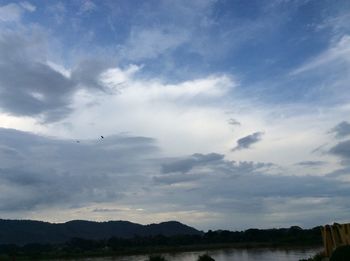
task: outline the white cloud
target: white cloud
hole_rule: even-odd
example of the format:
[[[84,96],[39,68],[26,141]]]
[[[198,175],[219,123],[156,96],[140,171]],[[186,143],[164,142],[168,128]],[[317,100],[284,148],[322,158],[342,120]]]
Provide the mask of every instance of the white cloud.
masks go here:
[[[175,30],[171,28],[136,28],[131,31],[130,36],[126,44],[120,47],[120,56],[132,61],[138,61],[144,59],[156,58],[163,53],[167,51],[171,51],[188,40],[188,35],[185,31],[177,29]]]
[[[350,93],[348,92],[350,79],[350,35],[346,34],[341,37],[336,37],[336,40],[330,42],[330,46],[318,55],[311,59],[292,71],[291,71],[290,75],[297,85],[305,86],[302,88],[307,88],[306,94],[310,97],[311,102],[314,96],[316,100],[320,100],[325,104],[331,105],[332,104],[348,104]]]
[[[0,21],[6,22],[19,21],[21,17],[23,11],[21,7],[16,4],[9,4],[0,7]]]
[[[311,154],[312,150],[326,142],[330,137],[325,133],[338,123],[338,119],[346,118],[349,108],[336,109],[319,112],[292,105],[281,107],[256,105],[235,96],[235,89],[238,85],[235,77],[225,74],[214,75],[173,84],[166,83],[157,78],[142,78],[143,66],[131,65],[124,67],[110,67],[92,60],[76,67],[81,70],[66,68],[59,64],[49,61],[45,62],[50,68],[71,81],[73,72],[77,81],[90,86],[98,85],[102,92],[96,92],[96,88],[78,89],[72,95],[68,105],[72,112],[56,123],[45,125],[37,125],[33,119],[24,119],[3,115],[2,126],[42,132],[53,136],[87,138],[124,132],[156,138],[164,154],[171,156],[198,153],[216,152],[229,155],[234,160],[251,160],[265,162],[272,162],[287,168],[286,173],[305,174],[295,162],[324,160],[331,162],[320,171],[315,168],[308,173],[322,175],[337,168],[337,162],[328,155]],[[249,134],[264,130],[264,138],[250,150],[243,150],[231,154],[230,150],[234,147],[235,141]],[[47,98],[41,93],[33,90],[29,95],[39,102]],[[233,128],[227,123],[230,118],[236,118],[242,125],[238,128]]]
[[[34,137],[35,142],[27,146],[30,154],[19,148],[27,142],[6,144],[0,148],[5,181],[2,183],[8,194],[0,199],[7,202],[2,212],[7,217],[23,216],[54,221],[61,221],[88,216],[92,219],[99,220],[113,219],[115,208],[120,218],[143,223],[176,219],[203,229],[224,227],[241,229],[253,226],[268,227],[272,225],[288,226],[295,223],[305,226],[311,226],[328,221],[327,217],[317,210],[304,212],[314,204],[321,206],[327,196],[333,200],[347,183],[322,176],[339,166],[326,155],[312,155],[310,151],[328,138],[327,131],[349,112],[349,108],[340,107],[339,111],[333,110],[317,114],[309,113],[296,116],[294,111],[306,108],[287,107],[277,110],[272,107],[253,106],[236,98],[234,94],[237,84],[233,77],[228,75],[215,75],[176,84],[167,84],[158,79],[142,78],[139,73],[143,67],[131,65],[124,68],[117,67],[104,69],[96,76],[104,87],[113,89],[123,83],[119,93],[98,93],[90,89],[81,89],[73,97],[74,112],[63,121],[46,125],[41,129],[34,125],[29,128],[53,136],[67,137],[71,140]],[[265,130],[264,139],[253,149],[229,154],[235,139],[258,130]],[[305,171],[294,162],[321,159],[330,162],[320,174],[317,168]],[[131,132],[136,143],[126,137],[109,141],[110,135],[124,131]],[[41,193],[48,193],[44,201],[28,187],[24,190],[18,189],[24,181]],[[233,117],[242,124],[233,131],[227,121]],[[342,218],[340,208],[346,205],[340,197],[337,206],[332,208]],[[94,138],[105,135],[107,144],[99,145]],[[229,155],[209,154],[195,154],[186,158],[184,154],[216,152]],[[57,218],[54,214],[59,206],[65,218]],[[51,193],[44,191],[45,183],[56,188]],[[152,143],[134,136],[155,137]],[[276,163],[281,166],[261,165],[255,161]],[[63,202],[54,199],[60,197],[74,206],[67,207]],[[164,163],[167,167],[168,174],[160,172]],[[292,213],[305,213],[304,218],[300,219]],[[93,174],[82,177],[88,168]],[[84,179],[82,186],[78,185],[77,179]],[[116,194],[111,193],[117,186],[120,193]],[[95,209],[111,209],[111,211],[92,211]],[[61,71],[61,65],[50,65]],[[12,126],[25,128],[20,126],[15,121]],[[19,150],[15,160],[10,160]],[[50,170],[51,176],[43,175]],[[39,160],[46,163],[36,165]],[[27,167],[23,173],[22,165]],[[2,136],[8,142],[12,140]],[[198,217],[193,223],[193,216]],[[255,222],[259,216],[259,224]],[[158,145],[158,151],[153,149]]]
[[[55,63],[51,61],[48,61],[46,62],[49,67],[63,75],[67,78],[70,78],[71,76],[71,71],[67,69],[63,66],[59,64]]]
[[[84,13],[89,13],[95,10],[96,10],[97,6],[95,4],[92,0],[82,0],[80,8],[78,12],[79,15],[86,14]]]
[[[192,152],[211,150],[214,143],[216,148],[225,148],[224,144],[231,135],[226,116],[221,105],[217,106],[219,101],[235,88],[236,83],[231,77],[224,75],[213,75],[205,78],[182,82],[177,84],[167,84],[157,79],[144,79],[138,77],[137,72],[140,68],[135,66],[131,66],[124,69],[119,68],[109,69],[101,74],[100,80],[110,88],[118,87],[120,92],[112,94],[98,94],[82,91],[76,93],[73,104],[76,111],[65,120],[72,123],[74,134],[79,132],[83,137],[90,137],[97,132],[106,134],[125,131],[140,135],[148,135],[157,138],[162,145],[162,149],[170,153]],[[186,148],[185,144],[191,144],[191,148]]]
[[[344,35],[339,41],[330,46],[328,50],[325,51],[310,61],[304,64],[292,72],[291,75],[295,75],[317,69],[324,66],[335,66],[343,63],[350,64],[350,35]]]
[[[124,71],[120,68],[114,68],[108,69],[100,75],[100,81],[101,81],[107,86],[112,89],[121,85],[122,84],[127,84],[132,80],[132,76],[136,73],[141,69],[141,66],[133,65],[129,65]]]
[[[307,112],[307,107],[299,107],[292,105],[281,107],[254,105],[249,102],[235,97],[235,89],[238,84],[232,76],[226,75],[211,75],[207,77],[173,84],[167,84],[156,78],[142,78],[139,73],[144,68],[134,65],[124,68],[116,67],[105,70],[100,74],[99,81],[108,89],[115,90],[117,87],[118,92],[97,93],[89,90],[79,90],[75,95],[71,105],[74,109],[71,115],[61,122],[47,126],[46,133],[67,137],[76,137],[89,138],[101,135],[108,135],[121,132],[129,132],[133,134],[147,136],[156,138],[164,155],[172,156],[196,153],[216,152],[225,154],[236,160],[251,160],[263,162],[271,162],[284,167],[279,171],[288,174],[305,175],[305,170],[295,165],[295,162],[312,161],[325,161],[330,162],[320,170],[316,168],[308,169],[308,174],[323,175],[337,168],[339,163],[328,155],[311,153],[316,148],[331,138],[326,132],[337,123],[338,118],[345,118],[349,110],[344,107],[325,111],[313,111]],[[250,150],[241,150],[231,154],[230,150],[235,146],[235,141],[244,136],[261,130],[265,132],[264,138]],[[233,129],[227,122],[232,117],[238,120],[242,125],[238,128]]]
[[[22,2],[20,3],[21,7],[22,7],[26,10],[30,12],[34,12],[36,10],[36,6],[35,6],[32,4],[28,2]]]
[[[222,76],[209,76],[205,78],[192,80],[183,82],[176,84],[165,84],[156,80],[146,81],[140,81],[134,82],[132,87],[125,91],[125,95],[135,96],[139,96],[141,94],[143,98],[156,101],[174,101],[176,100],[181,103],[187,101],[191,99],[195,99],[200,100],[200,98],[207,97],[211,99],[222,97],[226,94],[236,86],[236,83],[229,77],[224,75]]]
[[[11,3],[6,5],[0,6],[0,22],[19,22],[24,12],[25,11],[34,12],[36,9],[36,7],[28,2],[22,2],[19,4]]]
[[[340,4],[339,7],[338,14],[334,15],[330,14],[328,18],[327,16],[320,24],[315,25],[315,29],[318,31],[324,32],[325,29],[330,29],[331,33],[332,41],[335,41],[342,37],[345,34],[350,32],[350,27],[349,23],[350,15],[348,8],[342,8]]]

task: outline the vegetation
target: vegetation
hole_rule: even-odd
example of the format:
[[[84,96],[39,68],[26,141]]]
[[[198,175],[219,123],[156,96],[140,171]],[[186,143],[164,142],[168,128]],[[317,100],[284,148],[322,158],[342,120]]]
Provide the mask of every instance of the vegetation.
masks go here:
[[[160,255],[156,255],[154,256],[150,256],[148,260],[149,261],[166,261],[166,259]]]
[[[350,246],[340,246],[342,247],[338,247],[332,254],[329,260],[330,261],[349,261],[350,259]],[[324,260],[324,256],[323,253],[319,253],[314,256],[314,257],[306,259],[302,259],[298,261],[322,261]]]
[[[197,260],[198,261],[215,261],[215,259],[214,259],[210,256],[208,254],[204,254],[204,255],[199,256]]]
[[[92,221],[75,220],[64,223],[54,224],[46,222],[29,220],[4,220],[0,219],[0,244],[12,244],[23,245],[32,243],[51,244],[65,243],[72,238],[80,238],[98,240],[107,239],[112,237],[125,238],[131,238],[135,235],[146,237],[161,234],[167,236],[172,236],[185,234],[188,235],[202,235],[202,232],[179,222],[173,221],[163,222],[158,224],[142,225],[125,221],[92,222]]]
[[[290,227],[292,228],[262,230],[256,229],[249,229],[245,231],[210,231],[200,234],[165,236],[161,235],[149,236],[135,236],[131,238],[124,238],[112,237],[108,239],[98,240],[74,238],[64,243],[48,244],[27,244],[23,245],[7,244],[0,245],[0,260],[12,260],[11,257],[16,256],[16,260],[36,260],[48,258],[83,257],[112,256],[128,254],[157,253],[172,251],[204,250],[208,249],[229,247],[286,246],[321,246],[321,235],[319,227],[304,230],[298,227]],[[203,260],[213,260],[211,259],[200,259]],[[161,259],[151,259],[155,261]]]
[[[350,259],[350,246],[340,246],[342,247],[338,247],[333,253],[330,259],[330,261],[349,261]]]

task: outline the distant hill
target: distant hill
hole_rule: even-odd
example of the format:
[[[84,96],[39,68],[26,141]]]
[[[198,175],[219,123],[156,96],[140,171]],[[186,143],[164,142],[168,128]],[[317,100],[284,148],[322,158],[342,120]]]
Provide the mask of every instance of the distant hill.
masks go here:
[[[78,220],[71,221],[64,223],[51,223],[39,221],[27,220],[4,220],[0,219],[0,244],[15,244],[22,245],[30,243],[62,243],[74,238],[90,239],[95,240],[107,239],[112,237],[127,238],[131,238],[136,235],[142,237],[160,235],[166,236],[185,235],[200,235],[204,233],[202,232],[176,221],[170,221],[157,224],[143,225],[126,221],[119,221],[97,222]]]

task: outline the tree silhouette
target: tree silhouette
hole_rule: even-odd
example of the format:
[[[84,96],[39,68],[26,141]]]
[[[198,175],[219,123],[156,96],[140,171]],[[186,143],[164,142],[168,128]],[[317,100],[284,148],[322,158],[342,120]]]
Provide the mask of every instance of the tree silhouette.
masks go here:
[[[215,261],[215,259],[214,259],[210,256],[208,254],[204,254],[204,255],[199,256],[197,260],[198,261]]]
[[[160,255],[156,255],[154,256],[149,256],[149,257],[148,261],[166,261],[166,259]]]
[[[346,245],[348,246],[342,246],[337,248],[333,253],[330,259],[330,261],[349,261],[350,259],[350,246]]]

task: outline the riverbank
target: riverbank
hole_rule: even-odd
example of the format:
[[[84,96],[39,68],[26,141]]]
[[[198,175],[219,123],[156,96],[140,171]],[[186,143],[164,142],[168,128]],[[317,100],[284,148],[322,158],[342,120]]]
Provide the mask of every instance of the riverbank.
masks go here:
[[[258,249],[281,250],[289,251],[290,250],[311,249],[320,248],[320,245],[291,244],[271,243],[251,242],[249,243],[231,243],[191,245],[175,246],[163,246],[141,247],[134,247],[122,248],[116,251],[108,248],[100,249],[97,251],[67,251],[59,248],[48,252],[42,252],[22,253],[18,253],[15,255],[7,255],[0,256],[0,260],[8,261],[12,261],[15,256],[16,261],[29,260],[67,260],[89,258],[108,258],[125,256],[146,255],[169,253],[173,254],[197,251],[209,251],[231,249],[249,249],[254,250]]]
[[[196,235],[181,235],[165,236],[160,234],[152,236],[135,236],[128,238],[113,237],[105,239],[98,239],[84,238],[72,238],[65,242],[50,242],[44,243],[47,238],[41,238],[33,242],[41,242],[43,243],[10,244],[0,245],[0,260],[10,260],[15,257],[19,260],[38,260],[64,258],[97,257],[129,255],[146,254],[153,254],[167,252],[203,251],[216,249],[239,248],[251,249],[252,248],[282,248],[286,249],[290,248],[307,247],[319,247],[322,243],[320,230],[318,227],[305,230],[298,227],[290,227],[292,228],[268,229],[264,230],[256,229],[249,229],[245,231],[224,231],[226,230],[213,231],[209,230],[208,232]]]

